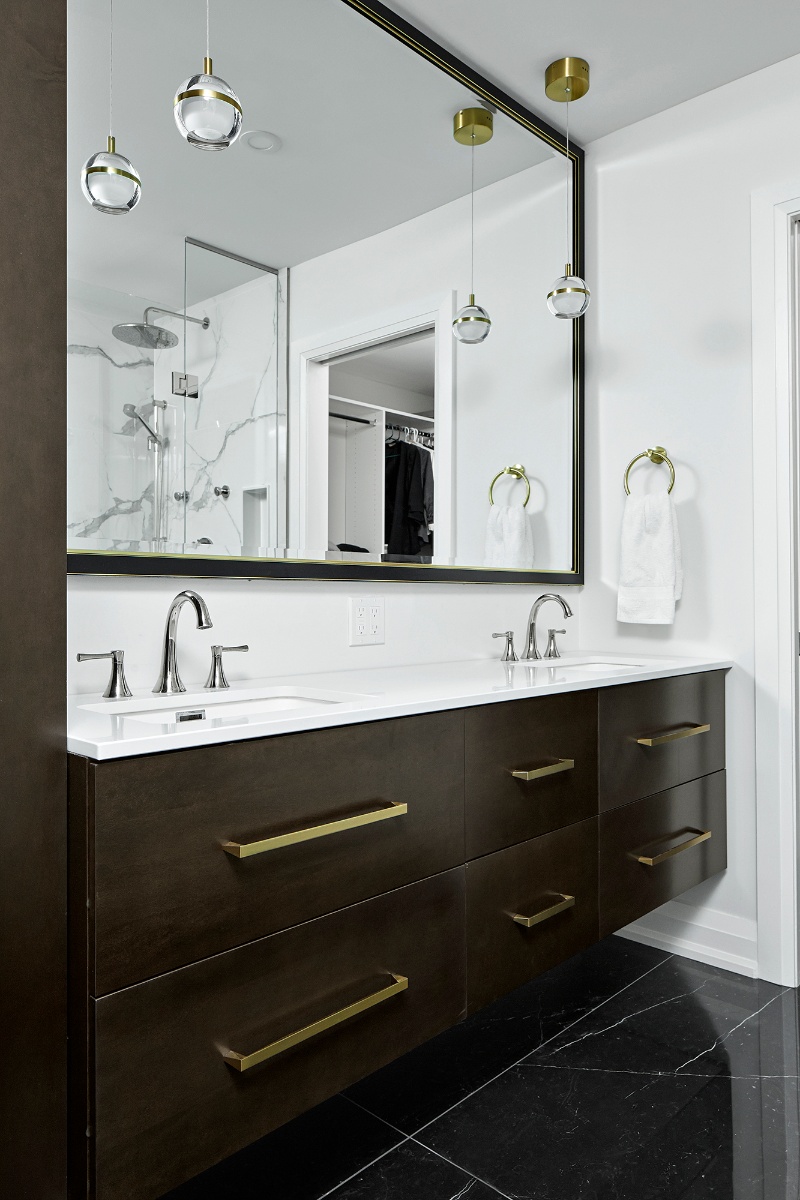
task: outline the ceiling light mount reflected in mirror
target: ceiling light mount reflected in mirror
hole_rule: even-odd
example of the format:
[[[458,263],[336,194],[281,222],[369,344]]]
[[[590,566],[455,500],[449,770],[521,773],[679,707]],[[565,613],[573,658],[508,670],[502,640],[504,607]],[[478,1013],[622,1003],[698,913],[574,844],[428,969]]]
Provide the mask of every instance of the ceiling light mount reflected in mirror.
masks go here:
[[[277,153],[282,149],[283,141],[277,134],[266,130],[255,129],[242,132],[240,136],[240,142],[251,150],[266,153]]]
[[[84,196],[95,209],[108,215],[123,215],[131,211],[139,201],[141,193],[141,179],[128,158],[116,152],[116,144],[113,132],[113,0],[109,1],[109,130],[106,150],[94,154],[84,163],[81,174],[81,185]]]
[[[545,74],[545,93],[550,100],[566,104],[566,153],[569,176],[567,181],[566,202],[567,260],[571,258],[571,231],[570,210],[572,166],[569,154],[569,116],[570,102],[584,97],[590,88],[590,70],[588,62],[580,58],[569,56],[550,63]],[[566,261],[564,275],[556,279],[547,297],[549,311],[558,319],[574,320],[583,315],[589,306],[591,293],[584,279],[572,273],[572,262]]]
[[[476,107],[461,110],[454,115],[453,137],[458,143],[471,148],[471,179],[470,200],[471,204],[470,233],[470,249],[471,255],[469,303],[458,311],[453,322],[453,333],[456,339],[464,344],[477,344],[485,341],[491,330],[491,320],[487,311],[475,303],[474,282],[474,194],[475,190],[474,171],[474,153],[476,145],[483,145],[489,142],[493,135],[493,113],[484,108]]]
[[[220,151],[226,149],[236,141],[242,131],[243,111],[238,96],[226,82],[213,74],[213,66],[210,54],[210,31],[209,0],[206,0],[206,54],[202,72],[185,80],[176,93],[174,101],[174,115],[177,128],[186,141],[195,148],[208,151]]]

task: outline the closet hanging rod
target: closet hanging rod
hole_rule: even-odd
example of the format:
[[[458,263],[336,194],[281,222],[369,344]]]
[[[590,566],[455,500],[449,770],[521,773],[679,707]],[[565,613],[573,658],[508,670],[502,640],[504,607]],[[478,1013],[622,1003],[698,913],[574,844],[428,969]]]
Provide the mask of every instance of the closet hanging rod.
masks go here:
[[[373,421],[368,419],[342,414],[330,412],[329,417],[338,419],[349,422],[362,424],[363,425],[374,425]]]
[[[434,438],[434,432],[419,429],[415,427],[403,426],[395,424],[387,423],[385,429],[404,433],[408,435],[415,433],[424,438]]]

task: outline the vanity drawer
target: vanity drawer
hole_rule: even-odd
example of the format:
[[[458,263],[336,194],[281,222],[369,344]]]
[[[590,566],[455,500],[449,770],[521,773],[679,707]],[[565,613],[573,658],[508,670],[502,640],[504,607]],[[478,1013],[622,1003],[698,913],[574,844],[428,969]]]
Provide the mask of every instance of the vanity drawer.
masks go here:
[[[723,769],[725,764],[725,671],[693,674],[599,689],[599,796],[601,812]]]
[[[465,710],[466,815],[466,843],[468,860],[591,817],[597,813],[597,788],[596,693],[588,691],[490,705]]]
[[[147,982],[95,1002],[96,1036],[95,1158],[97,1196],[103,1200],[151,1200],[457,1022],[462,1017],[465,985],[463,938],[464,872],[462,867]],[[249,1056],[350,1007],[361,1005],[363,1010],[251,1067],[239,1071],[225,1061],[224,1051]]]
[[[612,933],[724,869],[727,864],[726,803],[726,773],[721,771],[600,815],[599,887],[600,937]]]
[[[463,863],[463,715],[455,711],[87,765],[94,825],[96,996],[109,992]]]
[[[589,820],[470,862],[467,866],[467,970],[469,1011],[474,1011],[598,941],[597,876],[597,818]]]

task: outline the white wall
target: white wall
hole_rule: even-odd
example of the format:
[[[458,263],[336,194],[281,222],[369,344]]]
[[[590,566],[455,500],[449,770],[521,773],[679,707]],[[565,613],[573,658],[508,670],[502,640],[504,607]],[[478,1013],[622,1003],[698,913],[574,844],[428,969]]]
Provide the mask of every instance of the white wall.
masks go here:
[[[488,485],[503,467],[520,462],[528,471],[533,491],[527,512],[533,526],[536,568],[569,571],[572,563],[572,330],[569,322],[554,321],[546,306],[547,292],[564,267],[566,233],[566,165],[559,156],[475,192],[475,282],[477,302],[487,308],[494,325],[485,344],[457,347],[455,426],[455,564],[475,567],[484,563]],[[430,298],[458,291],[459,306],[467,303],[469,290],[470,200],[469,195],[390,229],[294,267],[291,279],[291,347],[331,344],[341,329],[372,331],[394,320],[397,308],[426,312]],[[496,502],[521,503],[522,486],[505,477],[497,486]],[[476,155],[476,178],[480,169],[480,150]]]
[[[642,936],[747,971],[755,970],[754,616],[753,559],[750,214],[750,192],[796,175],[797,130],[800,126],[800,58],[791,59],[593,143],[588,152],[588,275],[594,298],[587,320],[587,583],[581,603],[584,644],[663,653],[713,652],[737,661],[728,687],[729,871],[638,924]],[[615,614],[623,470],[635,453],[656,443],[666,446],[677,468],[675,492],[684,550],[686,583],[673,628],[617,625]],[[645,464],[633,487],[661,486],[660,470]]]
[[[71,577],[68,582],[68,694],[101,693],[107,683],[108,663],[76,663],[76,653],[124,648],[127,675],[132,689],[150,690],[157,679],[165,621],[170,600],[184,586],[196,589],[206,599],[214,626],[213,631],[197,632],[191,611],[182,612],[179,635],[181,675],[188,688],[202,685],[207,675],[211,643],[251,645],[249,655],[230,655],[225,671],[231,680],[464,659],[499,657],[503,642],[492,640],[491,633],[515,628],[519,646],[532,600],[545,589],[539,587],[415,584],[369,584],[225,580],[127,579]],[[383,646],[348,646],[348,596],[383,595],[386,601],[386,641]],[[563,589],[576,613],[561,644],[574,651],[581,636],[573,589]]]

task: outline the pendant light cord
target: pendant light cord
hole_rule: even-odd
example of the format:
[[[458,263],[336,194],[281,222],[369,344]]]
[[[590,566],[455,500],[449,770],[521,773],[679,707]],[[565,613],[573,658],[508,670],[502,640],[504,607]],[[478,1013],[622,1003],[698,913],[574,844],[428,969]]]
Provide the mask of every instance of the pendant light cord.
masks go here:
[[[571,163],[569,155],[570,138],[569,137],[569,122],[570,100],[568,99],[566,103],[566,150],[568,171],[566,193],[566,222],[567,252],[566,261],[571,263],[572,253],[572,240],[570,234],[570,191]]]
[[[475,136],[473,132],[473,138],[471,148],[471,277],[470,294],[474,296],[474,249],[475,245],[474,230],[474,193],[475,189],[474,180],[474,162]]]
[[[109,71],[109,136],[113,138],[113,0],[110,0],[110,25],[109,48],[109,58],[110,62]]]
[[[206,0],[206,57],[210,57],[210,16],[209,14],[210,0]]]

